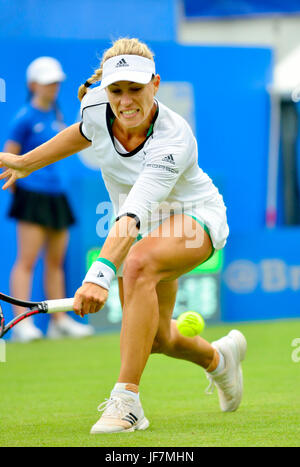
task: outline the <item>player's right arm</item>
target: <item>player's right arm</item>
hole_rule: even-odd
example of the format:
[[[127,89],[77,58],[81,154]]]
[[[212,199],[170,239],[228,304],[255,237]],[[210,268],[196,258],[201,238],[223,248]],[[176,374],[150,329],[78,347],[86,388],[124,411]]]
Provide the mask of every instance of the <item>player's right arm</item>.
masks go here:
[[[0,168],[7,168],[0,176],[0,179],[8,178],[2,189],[6,189],[12,185],[18,178],[23,178],[29,175],[30,173],[85,149],[92,144],[85,138],[82,135],[79,128],[80,123],[75,123],[59,133],[54,137],[45,143],[39,146],[33,150],[21,156],[8,153],[0,153]]]
[[[4,148],[4,152],[7,153],[13,154],[17,155],[22,153],[21,152],[22,148],[20,143],[10,140],[8,140],[5,144]],[[12,193],[14,193],[16,188],[14,184],[9,187],[9,188]]]

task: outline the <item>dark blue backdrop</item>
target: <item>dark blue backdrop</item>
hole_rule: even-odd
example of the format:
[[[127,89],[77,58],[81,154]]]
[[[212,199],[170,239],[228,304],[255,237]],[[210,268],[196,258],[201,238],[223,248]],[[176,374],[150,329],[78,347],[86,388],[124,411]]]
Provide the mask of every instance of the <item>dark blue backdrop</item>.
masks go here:
[[[83,0],[0,0],[0,38],[22,38],[26,39],[33,38],[100,39],[110,40],[125,36],[138,37],[144,40],[174,40],[176,36],[177,16],[177,0]]]
[[[265,14],[274,14],[283,13],[281,14],[300,12],[300,5],[298,0],[290,0],[286,1],[282,0],[199,0],[184,0],[184,11],[187,18],[206,17],[219,17],[219,18],[231,16],[241,16]]]

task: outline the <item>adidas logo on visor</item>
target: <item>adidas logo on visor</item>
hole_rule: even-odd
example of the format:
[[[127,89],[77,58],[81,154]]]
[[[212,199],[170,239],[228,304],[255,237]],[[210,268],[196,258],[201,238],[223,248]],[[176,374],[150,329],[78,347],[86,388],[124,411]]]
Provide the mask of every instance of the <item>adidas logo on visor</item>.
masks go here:
[[[129,65],[123,57],[116,65],[116,68],[125,67],[129,67]]]

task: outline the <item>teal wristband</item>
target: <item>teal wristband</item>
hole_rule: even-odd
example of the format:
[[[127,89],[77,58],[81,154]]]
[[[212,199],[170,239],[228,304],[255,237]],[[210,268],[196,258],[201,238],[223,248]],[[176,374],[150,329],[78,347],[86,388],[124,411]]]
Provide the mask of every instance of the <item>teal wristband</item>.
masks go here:
[[[100,257],[96,260],[103,263],[110,267],[114,272],[116,275],[117,271],[116,266],[110,261],[105,258]]]
[[[114,269],[109,265],[108,265],[102,261],[94,261],[88,271],[83,281],[83,284],[88,282],[96,284],[108,290],[109,290],[111,282],[114,278],[116,274],[114,270],[116,270],[115,266],[111,263],[113,265]]]

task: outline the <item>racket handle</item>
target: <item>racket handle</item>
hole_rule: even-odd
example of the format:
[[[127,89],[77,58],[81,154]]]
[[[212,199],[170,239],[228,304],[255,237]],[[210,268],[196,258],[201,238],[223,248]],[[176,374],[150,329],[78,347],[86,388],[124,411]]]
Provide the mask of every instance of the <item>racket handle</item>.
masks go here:
[[[66,299],[60,299],[45,301],[45,303],[47,307],[47,313],[63,312],[72,311],[73,309],[74,298],[70,298]]]

